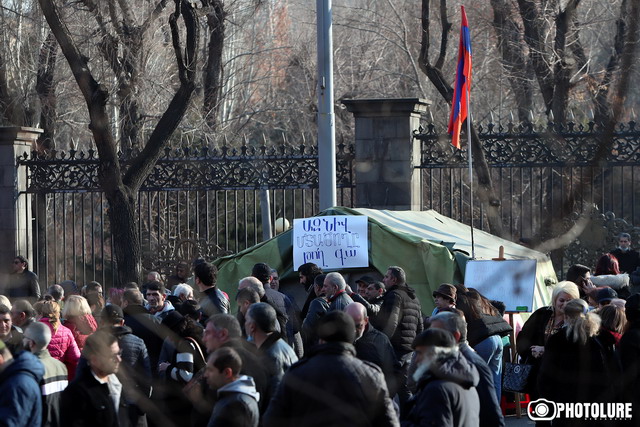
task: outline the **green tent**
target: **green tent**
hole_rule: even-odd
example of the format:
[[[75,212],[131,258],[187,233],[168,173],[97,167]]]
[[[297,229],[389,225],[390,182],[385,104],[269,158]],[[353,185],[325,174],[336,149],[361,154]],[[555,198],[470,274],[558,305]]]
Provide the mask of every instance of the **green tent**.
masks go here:
[[[408,284],[416,289],[425,313],[429,313],[433,308],[432,292],[442,283],[459,283],[464,281],[463,271],[471,253],[471,232],[470,227],[432,211],[394,211],[357,208],[335,207],[322,212],[317,216],[334,215],[368,215],[369,237],[369,258],[370,268],[341,270],[349,283],[367,271],[376,270],[381,274],[385,273],[388,266],[395,265],[402,267],[406,271]],[[269,240],[238,253],[218,259],[214,262],[219,269],[218,278],[219,288],[235,296],[238,280],[250,274],[253,264],[264,261],[278,271],[282,280],[297,277],[297,272],[293,271],[293,230],[290,229]],[[555,283],[556,277],[550,259],[544,254],[479,230],[474,230],[474,241],[476,259],[489,259],[497,257],[500,245],[504,247],[506,259],[537,259],[537,275],[533,309],[549,304],[549,293],[546,283]]]

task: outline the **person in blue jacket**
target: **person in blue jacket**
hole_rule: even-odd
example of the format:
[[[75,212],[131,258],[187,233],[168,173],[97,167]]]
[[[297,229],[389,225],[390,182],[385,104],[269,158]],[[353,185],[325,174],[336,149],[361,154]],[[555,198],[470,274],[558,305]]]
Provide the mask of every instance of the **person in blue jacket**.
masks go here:
[[[13,356],[0,339],[0,425],[9,427],[30,426],[41,426],[42,408],[41,393],[39,384],[44,374],[44,368],[41,362],[30,352],[22,351]]]

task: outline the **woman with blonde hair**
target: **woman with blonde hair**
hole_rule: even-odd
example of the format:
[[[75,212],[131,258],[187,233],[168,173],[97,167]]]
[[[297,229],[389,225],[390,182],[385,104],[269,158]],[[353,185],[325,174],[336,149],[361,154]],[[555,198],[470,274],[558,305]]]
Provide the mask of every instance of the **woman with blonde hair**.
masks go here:
[[[97,330],[97,323],[92,313],[86,298],[79,295],[70,295],[65,301],[64,307],[62,311],[63,323],[72,333],[80,351],[82,350],[88,336]]]
[[[568,281],[562,281],[555,286],[552,293],[552,301],[550,306],[542,307],[535,311],[524,324],[517,338],[516,343],[517,352],[524,361],[533,365],[527,392],[529,393],[532,399],[538,398],[537,387],[537,374],[539,370],[545,350],[545,345],[549,338],[563,327],[565,319],[564,308],[567,302],[580,297],[580,292],[578,287],[575,283]]]
[[[51,330],[51,341],[47,347],[52,357],[64,363],[68,371],[68,380],[70,381],[74,378],[76,369],[80,356],[80,352],[72,333],[69,329],[60,323],[60,306],[54,301],[43,301],[38,303],[38,311],[42,317],[38,320],[48,325]]]
[[[612,376],[616,372],[609,372],[606,365],[606,352],[597,337],[600,330],[601,320],[599,315],[590,311],[587,303],[581,299],[575,299],[568,302],[564,308],[565,318],[565,325],[560,332],[549,338],[547,343],[538,381],[541,396],[555,402],[606,402],[615,397],[610,384],[615,383]],[[576,425],[583,425],[584,421],[575,419]],[[568,426],[571,420],[566,420]]]

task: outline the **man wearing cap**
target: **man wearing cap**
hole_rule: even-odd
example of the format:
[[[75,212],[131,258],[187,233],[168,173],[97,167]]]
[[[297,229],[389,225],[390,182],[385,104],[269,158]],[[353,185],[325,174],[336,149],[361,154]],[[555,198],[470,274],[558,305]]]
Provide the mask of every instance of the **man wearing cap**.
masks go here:
[[[117,375],[123,386],[123,394],[128,407],[128,418],[132,426],[146,424],[146,416],[140,406],[150,397],[151,387],[151,366],[147,348],[143,340],[132,333],[132,329],[125,325],[123,310],[119,306],[109,304],[103,308],[101,315],[101,328],[106,330],[116,337],[121,351],[122,362]]]
[[[285,374],[279,387],[263,419],[264,427],[303,426],[307,427],[334,426],[362,426],[366,425],[387,426],[400,426],[389,397],[387,387],[381,370],[373,364],[355,358],[355,350],[352,344],[355,338],[355,326],[352,318],[342,311],[333,311],[328,313],[319,320],[317,331],[321,343],[313,348],[305,358],[292,366]]]
[[[417,336],[413,344],[415,350],[417,367],[413,377],[417,382],[417,392],[409,402],[408,411],[402,414],[402,427],[428,425],[465,427],[478,426],[480,407],[478,394],[475,388],[479,380],[478,372],[474,366],[459,352],[453,335],[446,330],[434,328],[426,330]]]
[[[42,407],[41,393],[39,384],[44,374],[44,368],[42,364],[32,353],[25,351],[20,352],[14,357],[4,343],[0,339],[0,424],[10,426],[23,426],[28,427],[41,425]]]
[[[350,294],[353,301],[361,304],[366,308],[368,316],[373,320],[380,310],[383,301],[384,293],[384,284],[376,281],[370,276],[364,276],[356,281],[358,288],[358,293],[354,293]]]
[[[51,331],[48,326],[41,322],[36,322],[27,327],[24,332],[23,343],[26,350],[34,354],[42,364],[44,368],[44,374],[40,384],[43,405],[42,420],[42,425],[52,427],[60,426],[60,400],[62,391],[68,386],[68,372],[66,366],[60,361],[51,357],[47,347],[51,340]]]
[[[456,298],[456,288],[452,285],[444,283],[439,286],[437,290],[433,292],[435,307],[432,313],[432,316],[438,314],[441,310],[449,308],[455,308]]]

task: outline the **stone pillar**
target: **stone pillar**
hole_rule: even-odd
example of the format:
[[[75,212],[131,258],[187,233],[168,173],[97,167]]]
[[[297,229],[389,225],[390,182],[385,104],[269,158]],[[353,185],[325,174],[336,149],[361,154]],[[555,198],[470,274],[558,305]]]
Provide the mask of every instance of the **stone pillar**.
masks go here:
[[[6,271],[12,260],[17,255],[24,255],[29,261],[29,268],[33,269],[34,264],[33,253],[32,226],[31,197],[25,193],[27,184],[26,169],[18,168],[16,162],[17,157],[30,152],[35,145],[36,140],[43,131],[39,129],[27,127],[0,127],[0,242],[0,271]]]
[[[357,207],[394,210],[421,210],[420,201],[421,184],[419,171],[415,168],[421,161],[420,142],[413,138],[413,131],[418,129],[420,124],[420,115],[425,112],[429,102],[419,98],[403,98],[401,99],[355,99],[342,101],[349,111],[353,113],[355,118],[355,138],[356,144],[355,157],[356,203]]]

